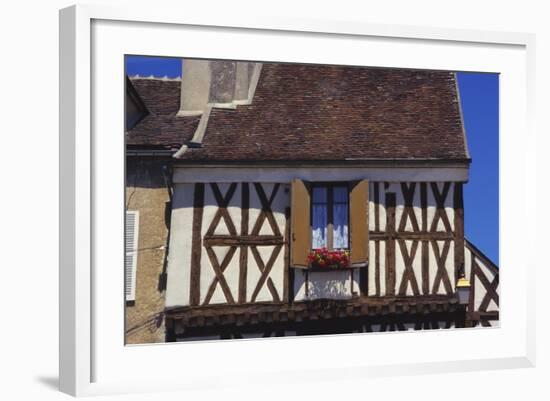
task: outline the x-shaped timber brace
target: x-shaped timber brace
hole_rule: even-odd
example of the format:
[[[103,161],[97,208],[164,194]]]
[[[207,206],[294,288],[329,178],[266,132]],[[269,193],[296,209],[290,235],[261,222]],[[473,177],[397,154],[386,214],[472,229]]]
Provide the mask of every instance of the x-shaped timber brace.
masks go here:
[[[221,288],[228,304],[246,303],[246,280],[249,248],[260,272],[260,276],[250,297],[249,302],[255,302],[261,290],[265,285],[272,297],[274,302],[281,302],[281,298],[271,277],[269,276],[282,249],[286,242],[275,219],[272,208],[273,202],[280,188],[280,184],[275,184],[268,198],[261,184],[254,182],[253,187],[261,204],[261,210],[252,229],[248,233],[249,219],[250,187],[248,183],[242,183],[241,227],[239,235],[227,209],[237,189],[237,183],[231,183],[225,195],[222,194],[217,184],[211,182],[210,186],[218,207],[210,225],[202,241],[215,275],[208,288],[206,295],[202,304],[207,306],[210,302],[218,284]],[[238,298],[236,301],[231,291],[224,274],[238,248],[240,250],[239,265],[239,279]],[[274,246],[267,263],[263,260],[257,246]],[[212,248],[214,246],[228,246],[229,248],[221,263]],[[223,219],[229,231],[229,235],[215,235],[216,230]],[[273,232],[273,235],[259,234],[266,219]],[[195,287],[191,291],[198,291]]]

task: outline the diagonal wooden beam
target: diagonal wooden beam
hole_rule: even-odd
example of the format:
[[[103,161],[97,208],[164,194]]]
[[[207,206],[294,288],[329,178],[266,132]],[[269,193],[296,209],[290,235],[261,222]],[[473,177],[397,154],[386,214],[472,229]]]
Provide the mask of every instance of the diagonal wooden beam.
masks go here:
[[[412,243],[410,256],[407,250],[406,244],[404,240],[399,240],[398,243],[403,259],[405,266],[405,270],[401,282],[398,294],[404,296],[406,293],[407,285],[410,280],[414,296],[420,295],[418,284],[414,272],[413,267],[413,263],[418,247],[419,241],[413,241]]]
[[[279,302],[280,298],[278,294],[275,286],[272,280],[269,276],[276,259],[282,248],[282,244],[274,247],[274,248],[270,257],[266,265],[263,261],[256,246],[251,246],[250,248],[254,258],[258,267],[261,272],[261,276],[252,294],[251,298],[251,302],[255,302],[256,299],[263,285],[267,282],[267,286],[270,292],[273,297],[274,301]]]
[[[236,190],[237,183],[232,183],[224,197],[222,195],[218,186],[216,183],[211,183],[210,185],[217,204],[218,208],[214,217],[205,235],[213,235],[221,219],[223,218],[227,226],[230,235],[237,236],[237,231],[227,209],[227,205],[228,206]]]
[[[499,304],[499,297],[496,291],[499,281],[499,275],[496,275],[490,283],[489,279],[485,275],[478,264],[474,261],[475,274],[479,279],[481,283],[486,290],[486,294],[485,294],[479,307],[479,311],[485,311],[489,305],[491,300],[495,300],[494,301],[498,307]]]
[[[443,249],[440,255],[439,247],[436,241],[431,241],[437,266],[437,272],[434,280],[434,284],[432,289],[432,293],[436,294],[442,280],[446,291],[449,295],[453,293],[452,287],[447,271],[445,267],[445,263],[449,252],[450,246],[450,241],[445,241],[443,245]]]
[[[214,293],[217,284],[219,283],[225,296],[228,303],[234,304],[235,302],[230,289],[224,276],[224,272],[236,251],[237,247],[235,246],[231,246],[220,265],[218,261],[217,257],[211,247],[205,247],[208,256],[213,269],[215,273],[215,277],[209,287],[207,294],[203,303],[205,305],[209,303]]]
[[[258,195],[260,201],[262,205],[262,209],[251,232],[251,235],[255,235],[259,234],[262,225],[266,217],[273,231],[274,235],[281,236],[280,230],[273,215],[273,212],[271,206],[279,189],[280,185],[279,183],[275,184],[269,199],[268,199],[262,186],[260,183],[255,183],[254,186]]]
[[[447,197],[448,193],[450,189],[450,182],[445,182],[442,192],[440,193],[437,183],[431,182],[431,187],[433,194],[434,199],[436,203],[436,209],[430,230],[433,232],[437,231],[437,226],[440,218],[442,220],[445,227],[445,232],[453,232],[447,215],[445,209],[445,201]]]
[[[399,226],[397,231],[405,231],[406,224],[408,218],[410,218],[413,231],[421,231],[413,207],[416,184],[417,183],[413,182],[409,185],[404,182],[400,184],[403,195],[404,201],[404,207]]]

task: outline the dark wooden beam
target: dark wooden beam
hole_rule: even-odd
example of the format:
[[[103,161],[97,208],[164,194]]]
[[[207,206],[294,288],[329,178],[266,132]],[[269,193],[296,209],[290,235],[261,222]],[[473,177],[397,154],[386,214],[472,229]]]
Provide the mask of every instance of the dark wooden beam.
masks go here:
[[[200,301],[200,274],[201,264],[202,242],[201,235],[204,200],[204,183],[196,183],[194,186],[194,200],[193,211],[192,234],[191,264],[190,285],[190,305],[199,305]]]
[[[272,235],[244,235],[238,236],[216,235],[205,235],[203,241],[205,246],[246,246],[279,245],[284,245],[284,239],[282,236]]]
[[[386,193],[386,231],[388,235],[388,238],[386,242],[386,253],[385,257],[386,265],[386,295],[395,295],[395,290],[396,277],[395,268],[395,226],[396,222],[395,219],[396,197],[395,193]]]
[[[435,232],[423,231],[411,231],[395,232],[391,233],[387,231],[371,231],[369,234],[371,240],[386,240],[390,238],[392,239],[405,240],[451,240],[455,238],[454,234],[450,232],[439,231]]]
[[[458,281],[460,274],[463,273],[464,263],[464,218],[463,195],[463,183],[455,183],[454,188],[453,200],[454,212],[454,247],[455,269],[455,282]]]

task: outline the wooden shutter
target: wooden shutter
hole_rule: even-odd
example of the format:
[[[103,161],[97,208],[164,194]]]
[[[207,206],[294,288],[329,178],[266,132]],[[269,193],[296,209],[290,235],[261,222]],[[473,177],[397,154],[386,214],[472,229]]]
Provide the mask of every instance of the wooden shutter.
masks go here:
[[[126,301],[135,301],[136,278],[138,247],[139,217],[139,211],[127,211],[126,214],[125,250],[126,250],[125,257],[125,297]]]
[[[352,265],[365,265],[368,261],[368,251],[369,247],[368,230],[368,189],[369,185],[367,180],[362,180],[353,187],[350,192],[350,243],[351,253],[350,257]]]
[[[292,181],[291,194],[291,266],[306,268],[308,266],[307,261],[307,256],[311,248],[310,202],[310,196],[308,190],[304,181],[297,179]]]

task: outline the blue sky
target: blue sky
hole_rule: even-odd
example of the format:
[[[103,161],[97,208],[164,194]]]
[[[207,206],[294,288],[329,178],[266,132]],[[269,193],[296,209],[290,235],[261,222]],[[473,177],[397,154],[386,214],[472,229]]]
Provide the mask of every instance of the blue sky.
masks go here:
[[[470,180],[464,187],[465,233],[467,238],[471,241],[493,261],[498,265],[499,261],[499,137],[498,133],[499,109],[499,79],[498,74],[479,73],[457,73],[458,83],[469,150],[472,161],[470,172]]]
[[[498,74],[458,72],[457,77],[469,150],[472,161],[470,172],[470,180],[464,187],[465,235],[472,242],[494,262],[498,265],[499,261],[499,159],[498,112],[499,81]],[[126,57],[126,70],[129,75],[177,77],[181,75],[181,58],[168,58],[137,56]]]
[[[128,75],[132,76],[137,74],[141,76],[150,76],[150,75],[163,77],[165,75],[171,78],[181,76],[181,58],[159,57],[135,56],[126,56],[126,71]]]

